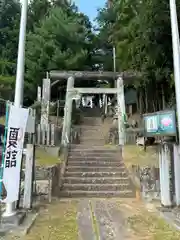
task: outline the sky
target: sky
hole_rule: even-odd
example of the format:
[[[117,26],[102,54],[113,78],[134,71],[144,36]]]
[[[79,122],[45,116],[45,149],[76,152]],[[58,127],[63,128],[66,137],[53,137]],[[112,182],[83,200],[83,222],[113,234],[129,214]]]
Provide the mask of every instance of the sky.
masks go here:
[[[96,19],[97,14],[97,10],[98,8],[102,8],[104,5],[106,1],[107,0],[74,0],[75,4],[78,6],[79,10],[80,11],[87,15],[90,19],[92,23],[94,19],[95,17]]]

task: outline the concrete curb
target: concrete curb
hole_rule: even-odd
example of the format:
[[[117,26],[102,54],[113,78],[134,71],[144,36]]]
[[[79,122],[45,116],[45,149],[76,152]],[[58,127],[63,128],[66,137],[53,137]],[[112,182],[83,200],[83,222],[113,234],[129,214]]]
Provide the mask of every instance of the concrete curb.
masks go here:
[[[23,223],[17,228],[11,231],[10,234],[12,234],[13,237],[22,237],[27,235],[33,226],[33,223],[34,225],[36,219],[39,215],[39,212],[34,213],[30,212],[28,213],[27,214],[27,215]]]
[[[27,224],[26,228],[22,231],[22,235],[24,236],[27,235],[33,226],[37,217],[39,216],[39,212],[37,213],[35,213],[34,216],[33,215],[31,221]]]

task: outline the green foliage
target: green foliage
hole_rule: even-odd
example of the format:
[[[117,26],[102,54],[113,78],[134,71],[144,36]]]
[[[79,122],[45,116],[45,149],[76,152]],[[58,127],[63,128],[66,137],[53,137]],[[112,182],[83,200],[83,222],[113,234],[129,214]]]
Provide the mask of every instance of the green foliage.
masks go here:
[[[93,67],[93,57],[94,49],[93,45],[94,37],[92,30],[91,24],[88,17],[78,11],[77,7],[73,4],[69,4],[68,1],[55,0],[51,1],[47,0],[33,0],[29,2],[28,11],[27,32],[26,53],[26,58],[25,79],[24,90],[25,88],[24,101],[28,105],[35,100],[36,96],[37,86],[42,83],[42,79],[45,75],[46,71],[54,69],[65,70],[91,70]],[[16,64],[18,45],[19,26],[20,18],[20,4],[18,0],[0,0],[0,77],[0,85],[1,95],[5,95],[6,98],[13,94],[15,74],[16,74]],[[10,91],[8,95],[6,89]]]
[[[76,5],[68,3],[68,1],[54,0],[31,0],[28,9],[27,34],[26,50],[25,87],[24,101],[28,105],[35,100],[36,96],[37,86],[41,84],[46,71],[53,70],[113,70],[112,51],[114,45],[116,48],[116,65],[118,71],[131,70],[141,72],[142,77],[135,80],[132,84],[137,90],[139,101],[143,107],[143,111],[161,110],[163,104],[162,97],[165,96],[165,102],[168,103],[169,99],[173,99],[174,86],[173,75],[172,46],[170,21],[169,4],[168,0],[150,0],[146,1],[130,0],[111,0],[111,6],[105,5],[105,7],[99,10],[97,19],[99,24],[97,33],[92,32],[92,27],[88,17],[78,11]],[[1,97],[12,99],[13,97],[15,79],[19,29],[20,15],[20,2],[17,0],[0,0],[0,89]],[[180,2],[177,0],[177,9],[179,14],[180,8]]]
[[[14,84],[15,76],[14,78],[15,72],[17,55],[18,37],[19,31],[20,9],[20,5],[18,1],[12,0],[0,0],[0,55],[0,96],[3,98],[12,100],[11,99],[13,98],[13,94]]]
[[[65,11],[66,7],[53,7],[49,9],[48,16],[39,21],[39,26],[35,26],[34,31],[29,33],[27,37],[26,64],[27,72],[26,76],[27,82],[33,86],[31,94],[34,98],[37,85],[40,84],[45,74],[45,72],[53,69],[64,70],[80,70],[87,69],[91,62],[91,52],[92,48],[91,37],[92,39],[91,25],[87,17],[82,14],[77,12],[73,9],[67,8],[67,11]]]
[[[133,83],[139,92],[140,91],[148,97],[149,105],[154,101],[155,108],[160,108],[158,101],[161,102],[161,98],[162,94],[160,90],[164,90],[166,101],[169,99],[169,95],[173,94],[172,89],[172,85],[173,81],[171,76],[173,72],[172,47],[170,14],[169,7],[169,2],[166,0],[150,0],[146,1],[128,0],[129,1],[121,0],[112,0],[110,7],[106,6],[105,8],[99,10],[98,20],[100,27],[99,37],[103,43],[105,39],[107,39],[106,43],[107,45],[105,51],[108,51],[108,47],[116,46],[117,64],[118,70],[129,70],[131,69],[142,73],[142,78]],[[180,2],[176,0],[177,4],[177,11],[180,12]],[[153,97],[157,99],[152,101],[152,91],[154,91]],[[148,106],[146,106],[146,110],[148,110]]]

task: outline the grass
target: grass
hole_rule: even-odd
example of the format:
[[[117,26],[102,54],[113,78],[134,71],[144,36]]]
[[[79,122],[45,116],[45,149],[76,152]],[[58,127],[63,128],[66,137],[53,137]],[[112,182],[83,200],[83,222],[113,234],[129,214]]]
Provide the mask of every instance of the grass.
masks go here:
[[[175,229],[169,225],[162,219],[158,217],[153,213],[150,213],[146,211],[139,213],[128,218],[128,224],[138,238],[137,239],[157,240],[179,240],[180,238],[180,232]]]
[[[22,239],[25,240],[78,240],[78,228],[76,219],[77,211],[77,202],[70,201],[68,202],[60,202],[49,205],[48,206],[45,210],[43,209],[35,222],[35,223],[30,232],[27,236]]]
[[[138,146],[134,145],[125,145],[124,147],[123,158],[124,156],[124,161],[127,167],[129,167],[133,165],[146,166],[158,166],[158,155],[156,152],[155,146],[147,147],[146,153],[143,148],[143,147]]]
[[[45,148],[38,148],[37,146],[35,153],[35,157],[36,165],[39,166],[47,166],[54,165],[60,162],[60,160],[57,155],[57,157],[51,155],[47,152]]]

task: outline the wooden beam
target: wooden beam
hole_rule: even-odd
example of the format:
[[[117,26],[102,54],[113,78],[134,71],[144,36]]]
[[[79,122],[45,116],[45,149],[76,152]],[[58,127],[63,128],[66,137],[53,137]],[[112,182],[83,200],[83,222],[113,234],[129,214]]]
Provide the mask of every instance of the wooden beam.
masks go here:
[[[70,92],[74,94],[80,94],[78,93],[83,94],[116,94],[122,90],[115,88],[72,88],[68,90]]]

